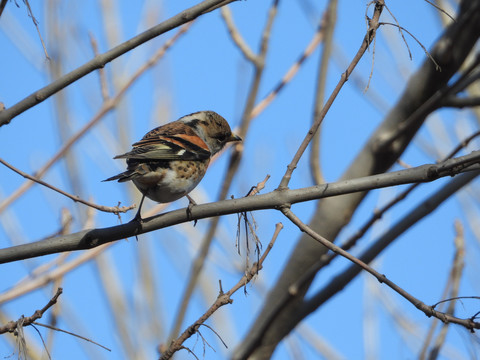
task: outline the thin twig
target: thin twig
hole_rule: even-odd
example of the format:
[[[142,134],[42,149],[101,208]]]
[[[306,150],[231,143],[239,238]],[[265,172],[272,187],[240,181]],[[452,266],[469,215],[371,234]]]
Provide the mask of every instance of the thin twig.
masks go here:
[[[21,321],[11,321],[6,324],[0,328],[0,335],[7,332],[14,333],[18,328],[20,322],[22,327],[27,326],[31,324],[42,317],[45,312],[57,302],[58,297],[62,294],[63,290],[62,288],[58,288],[56,293],[43,308],[34,312],[34,314],[28,317],[21,317]]]
[[[255,64],[259,61],[259,57],[253,52],[244,39],[236,27],[233,18],[230,8],[227,6],[222,7],[220,12],[224,21],[226,25],[230,36],[232,40],[247,60]]]
[[[456,20],[448,13],[443,9],[432,2],[428,0],[423,0],[426,2],[448,17],[453,21],[455,22]]]
[[[37,178],[28,174],[8,163],[4,160],[0,158],[0,163],[25,178],[48,188],[65,196],[71,199],[75,202],[78,202],[91,207],[100,211],[113,213],[117,215],[120,213],[124,213],[136,207],[136,205],[124,206],[121,207],[117,206],[112,207],[108,206],[98,205],[94,203],[84,200],[77,196],[68,193],[60,189]]]
[[[400,25],[398,21],[394,15],[387,6],[385,3],[385,8],[392,17],[393,18],[401,36],[403,41],[405,44],[406,45],[410,60],[412,60],[412,55],[408,44],[403,34],[403,29]]]
[[[218,338],[222,343],[225,347],[226,348],[228,349],[228,347],[224,340],[222,338],[218,333],[218,332],[214,330],[211,326],[208,325],[204,323],[199,325],[204,326],[211,330]]]
[[[43,50],[47,60],[50,60],[44,41],[42,37],[38,26],[38,22],[35,17],[31,8],[28,0],[24,0],[25,5],[26,3],[28,13],[32,20],[36,29],[40,40],[42,45]]]
[[[354,69],[364,54],[372,40],[375,38],[376,32],[379,26],[379,19],[383,8],[384,0],[375,1],[375,9],[374,14],[369,23],[369,28],[357,53],[345,72],[342,75],[340,80],[322,109],[322,110],[305,137],[302,143],[299,147],[291,162],[287,167],[286,172],[281,181],[278,188],[283,189],[287,188],[294,170],[303,154],[326,115],[338,94],[348,79],[349,75]]]
[[[94,344],[106,350],[111,352],[112,351],[111,349],[92,340],[83,336],[64,330],[53,326],[36,322],[33,322],[33,324],[47,328],[56,331],[65,333]]]
[[[423,312],[429,317],[433,316],[444,322],[449,322],[461,325],[470,330],[480,329],[480,322],[476,322],[471,319],[461,319],[446,313],[434,310],[432,306],[427,305],[409,293],[392,281],[388,279],[385,275],[381,274],[364,262],[334,244],[320,235],[303,222],[287,207],[283,207],[281,210],[283,214],[303,232],[307,233],[311,238],[317,241],[330,250],[337,253],[362,269],[374,276],[380,283],[384,283],[412,304],[418,309]]]
[[[450,302],[455,300],[472,299],[480,300],[480,296],[460,296],[458,297],[452,297],[448,299],[442,300],[433,305],[432,304],[432,308],[436,308],[439,304],[447,302]]]
[[[198,328],[202,325],[205,325],[204,322],[221,307],[228,304],[230,304],[234,301],[230,298],[234,293],[247,284],[256,276],[259,270],[263,267],[263,263],[273,246],[279,234],[283,227],[282,223],[277,223],[271,240],[267,248],[260,258],[258,262],[254,264],[250,270],[245,274],[242,277],[230,290],[225,293],[221,291],[218,296],[216,301],[211,306],[200,318],[191,325],[176,339],[171,342],[167,350],[162,353],[161,360],[170,359],[174,353],[183,348],[183,343],[194,334],[198,332]]]
[[[378,24],[381,25],[390,25],[396,27],[400,30],[404,31],[412,37],[419,45],[423,50],[429,59],[433,62],[436,67],[436,71],[441,71],[441,67],[440,66],[431,55],[423,44],[411,33],[403,27],[397,24],[386,22],[382,22]],[[403,38],[403,33],[402,36]]]

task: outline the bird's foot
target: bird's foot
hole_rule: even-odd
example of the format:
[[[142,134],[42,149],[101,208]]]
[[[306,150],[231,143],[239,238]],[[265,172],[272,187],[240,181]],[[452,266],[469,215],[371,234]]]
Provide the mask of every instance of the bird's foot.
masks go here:
[[[188,219],[191,219],[192,217],[192,211],[193,207],[197,205],[197,204],[193,198],[188,195],[185,196],[189,199],[189,204],[187,207],[187,215]],[[197,223],[197,219],[195,219],[194,221],[194,225],[195,227]]]

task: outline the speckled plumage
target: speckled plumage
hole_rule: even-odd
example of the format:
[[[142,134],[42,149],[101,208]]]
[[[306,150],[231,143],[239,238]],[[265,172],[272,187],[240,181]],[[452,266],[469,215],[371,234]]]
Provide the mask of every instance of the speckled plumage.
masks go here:
[[[160,203],[170,202],[185,196],[196,187],[206,173],[211,157],[223,148],[226,143],[242,139],[232,133],[230,127],[224,118],[212,111],[201,111],[183,117],[178,120],[156,128],[150,131],[138,142],[134,143],[131,151],[115,157],[115,159],[125,158],[127,162],[127,171],[107,179],[103,181],[119,180],[118,182],[132,181],[143,195]],[[136,218],[140,218],[141,202]]]

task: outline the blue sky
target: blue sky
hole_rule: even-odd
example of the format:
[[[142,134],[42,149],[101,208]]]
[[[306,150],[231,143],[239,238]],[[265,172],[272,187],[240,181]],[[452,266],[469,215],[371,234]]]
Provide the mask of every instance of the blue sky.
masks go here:
[[[231,42],[218,10],[199,19],[154,68],[141,77],[129,90],[117,109],[103,118],[93,130],[74,145],[73,152],[78,176],[70,172],[79,185],[73,185],[63,160],[49,170],[43,180],[102,205],[139,203],[139,192],[125,184],[100,182],[124,169],[123,161],[111,159],[154,127],[194,111],[212,109],[223,115],[234,128],[239,124],[253,70]],[[132,346],[143,349],[138,358],[156,357],[155,347],[170,331],[191,263],[209,223],[201,219],[195,228],[187,223],[132,239],[119,241],[103,254],[101,262],[84,264],[67,275],[61,282],[65,293],[60,297],[58,326],[90,338],[114,350],[112,354],[64,334],[57,335],[52,349],[54,359],[128,359],[116,331],[121,325],[112,321],[111,306],[103,289],[102,275],[125,302],[124,318],[132,338]],[[276,350],[275,359],[295,358],[292,351],[297,345],[308,359],[319,357],[305,338],[310,331],[330,344],[340,358],[359,359],[375,353],[379,358],[400,359],[417,357],[419,346],[415,339],[422,339],[431,321],[392,291],[363,275],[314,314]],[[423,50],[407,35],[412,61],[396,28],[383,26],[377,39],[373,75],[368,93],[352,79],[345,85],[322,125],[321,161],[326,180],[337,180],[402,91],[408,77],[425,58]],[[460,295],[478,295],[478,243],[466,218],[465,206],[469,205],[470,219],[479,214],[471,192],[448,201],[432,215],[408,231],[375,262],[375,268],[428,304],[440,301],[453,256],[454,220],[459,219],[465,226],[467,250],[465,273]],[[93,58],[89,34],[96,39],[101,53],[197,2],[117,2],[102,13],[101,2],[87,1],[80,3],[61,3],[54,12],[47,3],[30,3],[51,58],[61,57],[62,75]],[[264,192],[275,189],[310,125],[319,51],[315,51],[271,105],[254,120],[246,138],[243,162],[229,193],[239,198],[268,174],[272,175]],[[0,131],[0,157],[31,174],[47,162],[65,141],[59,134],[58,123],[70,122],[72,135],[97,113],[102,102],[97,71],[86,76],[62,92],[66,110],[60,113],[53,97],[17,117]],[[216,352],[206,347],[205,359],[225,359],[250,326],[268,289],[274,284],[300,233],[276,210],[255,213],[259,236],[265,247],[279,221],[286,225],[257,280],[234,296],[234,303],[216,313],[208,323],[217,330],[228,345],[228,350],[205,328],[202,333]],[[0,21],[1,66],[0,101],[9,107],[51,81],[39,38],[23,3],[9,3]],[[61,208],[69,209],[73,217],[72,232],[86,227],[106,227],[120,223],[115,215],[95,212],[90,218],[84,206],[36,185],[0,215],[0,247],[39,240],[58,231]],[[324,5],[306,1],[281,1],[274,27],[258,101],[271,91],[307,46],[313,34]],[[217,296],[219,278],[226,290],[241,278],[245,259],[235,251],[236,215],[223,218],[201,281],[203,291],[197,290],[183,327],[197,319]],[[440,158],[425,150],[433,148],[443,155],[458,143],[457,134],[468,134],[474,126],[473,117],[468,111],[444,111],[432,117],[401,159],[414,167]],[[335,55],[330,64],[326,94],[330,93],[365,36],[365,2],[340,2],[335,37]],[[429,49],[441,31],[438,16],[425,1],[386,3],[399,22]],[[237,26],[251,48],[256,51],[271,1],[239,1],[230,6]],[[175,33],[175,29],[106,65],[110,94],[114,94],[113,78],[121,84]],[[384,216],[365,237],[359,248],[364,247],[449,179],[421,186],[409,199]],[[227,153],[216,161],[192,196],[200,203],[216,200],[227,162]],[[51,286],[0,305],[9,320],[44,306],[51,294]],[[21,263],[1,265],[0,297],[35,268],[56,258],[48,256]],[[355,231],[376,208],[398,193],[399,189],[387,189],[369,194],[349,226],[340,234],[342,240]],[[468,358],[472,335],[454,326],[448,333],[445,358]],[[147,314],[141,265],[149,260],[155,285],[153,298],[159,313]],[[12,194],[25,180],[0,166],[0,202]],[[386,299],[402,317],[414,324],[413,333],[399,337],[397,324],[379,299]],[[306,155],[295,172],[289,187],[298,188],[312,185]],[[314,290],[349,264],[340,258],[315,280]],[[372,64],[372,51],[363,57],[353,75],[367,80]],[[306,222],[312,214],[313,204],[294,205],[293,210]],[[458,309],[466,318],[477,311],[474,302],[466,300]],[[0,337],[0,354],[7,356],[13,352],[5,336]],[[34,330],[26,329],[33,348],[41,344]],[[169,206],[168,210],[184,207],[188,203],[182,199]],[[200,358],[204,350],[199,338],[194,350]],[[49,25],[58,20],[58,32],[53,36]],[[383,21],[394,22],[385,11]],[[371,350],[365,339],[375,339]],[[124,223],[134,214],[121,215]],[[184,351],[178,358],[192,358]],[[195,337],[185,345],[193,348]],[[147,200],[145,210],[155,205]],[[67,262],[82,254],[71,254]]]

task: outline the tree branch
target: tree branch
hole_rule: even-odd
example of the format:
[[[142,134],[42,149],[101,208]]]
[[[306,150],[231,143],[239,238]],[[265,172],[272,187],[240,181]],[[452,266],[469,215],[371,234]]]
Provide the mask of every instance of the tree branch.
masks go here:
[[[16,168],[12,165],[0,158],[0,162],[5,166],[23,177],[46,187],[67,197],[74,201],[74,202],[78,202],[91,207],[100,211],[113,213],[118,215],[120,213],[124,213],[136,207],[135,205],[125,206],[122,207],[118,206],[113,207],[100,205],[81,199],[79,196],[72,195],[54,186],[43,181],[20,170]]]
[[[352,61],[341,77],[335,88],[318,115],[306,136],[298,149],[291,162],[287,167],[287,170],[280,183],[279,188],[286,188],[290,181],[292,174],[304,152],[318,129],[330,108],[343,86],[344,85],[369,46],[372,40],[375,38],[376,32],[379,26],[379,19],[382,12],[384,3],[383,0],[379,0],[375,2],[375,9],[373,17],[369,21],[369,27],[360,47]]]
[[[340,255],[353,263],[351,266],[355,266],[359,271],[364,270],[374,276],[380,283],[384,283],[412,304],[418,309],[423,312],[429,317],[433,316],[445,323],[453,323],[461,325],[470,330],[476,329],[480,329],[480,322],[476,322],[471,319],[461,319],[446,313],[435,310],[432,306],[427,305],[412,295],[382,274],[381,274],[367,264],[367,263],[345,251],[320,235],[305,224],[288,208],[284,208],[282,211],[287,218],[291,220],[294,224],[298,226],[300,230],[306,233],[315,240],[319,242],[330,250]],[[306,309],[311,309],[312,307],[311,301],[307,301]],[[314,309],[318,308],[313,300],[314,305]]]
[[[368,263],[372,261],[375,257],[389,245],[400,235],[410,228],[421,219],[430,214],[441,204],[448,198],[470,182],[480,174],[471,172],[463,174],[452,180],[420,204],[410,213],[395,224],[370,246],[359,258],[363,262]],[[351,265],[341,274],[332,278],[331,281],[307,301],[304,304],[303,310],[298,315],[298,321],[317,309],[319,305],[325,302],[346,286],[362,270],[355,264]],[[451,319],[448,315],[437,317],[441,312],[435,313],[434,306],[428,306],[420,302],[414,305],[422,311],[428,316],[435,316],[445,322],[451,322],[462,325],[469,329],[480,328],[480,324],[477,323],[473,324],[473,320],[469,319]]]
[[[475,151],[468,155],[448,160],[439,164],[424,165],[414,168],[389,173],[342,181],[294,190],[278,190],[265,194],[230,200],[221,201],[195,206],[191,209],[189,214],[183,209],[169,212],[145,219],[141,222],[135,221],[112,227],[86,230],[73,234],[50,238],[32,243],[0,249],[0,264],[59,252],[90,249],[103,244],[167,227],[188,221],[247,211],[270,209],[277,209],[297,203],[323,198],[371,190],[385,187],[418,182],[428,182],[446,176],[452,176],[465,171],[480,170],[480,151]]]
[[[174,353],[183,348],[183,343],[194,334],[198,332],[198,328],[214,313],[221,307],[234,302],[231,298],[232,295],[241,288],[247,285],[258,273],[262,269],[264,261],[270,252],[280,232],[283,228],[282,223],[277,223],[273,236],[267,247],[257,263],[253,264],[249,271],[228,291],[224,293],[220,283],[220,292],[216,300],[206,312],[196,321],[185,330],[181,335],[171,343],[167,350],[162,353],[161,360],[170,359]]]
[[[59,79],[33,93],[18,103],[0,113],[0,127],[9,123],[13,118],[36,105],[42,102],[57,92],[74,82],[95,70],[103,67],[109,62],[148,41],[160,35],[192,20],[205,13],[214,9],[221,4],[222,6],[237,0],[206,0],[186,10],[185,10],[174,16],[104,53],[97,56],[83,65],[59,78]]]
[[[5,325],[0,328],[0,334],[8,332],[14,332],[18,330],[18,326],[26,326],[30,325],[34,322],[42,317],[45,312],[57,302],[58,297],[62,294],[63,290],[62,288],[58,288],[56,293],[48,303],[41,309],[34,312],[34,314],[28,317],[23,317],[17,321],[11,321]]]

